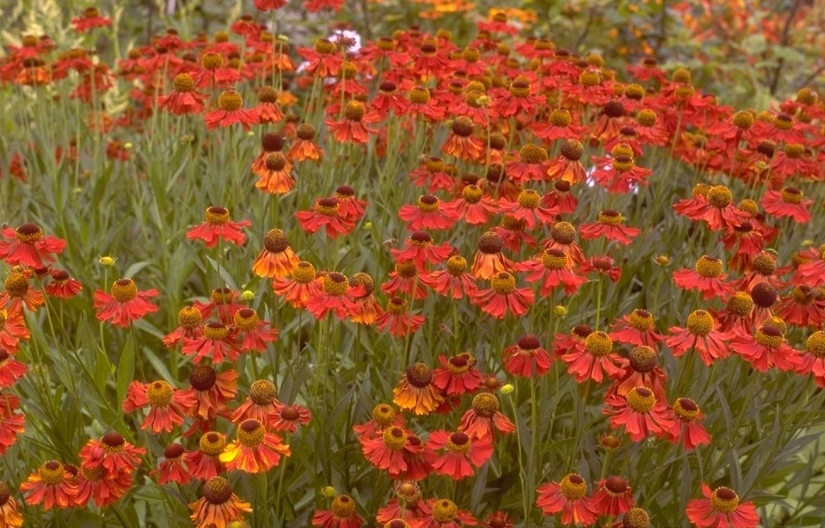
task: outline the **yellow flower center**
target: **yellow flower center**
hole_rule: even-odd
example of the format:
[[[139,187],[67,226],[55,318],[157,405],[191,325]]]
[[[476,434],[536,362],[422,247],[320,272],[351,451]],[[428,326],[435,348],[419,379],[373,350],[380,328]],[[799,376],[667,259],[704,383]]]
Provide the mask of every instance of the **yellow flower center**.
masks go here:
[[[737,111],[733,116],[732,120],[735,126],[741,129],[745,130],[750,129],[753,125],[755,120],[754,116],[751,112],[747,111]]]
[[[250,398],[256,405],[265,406],[272,404],[277,399],[277,391],[275,386],[270,380],[257,380],[250,386]]]
[[[216,432],[208,432],[202,436],[199,442],[199,448],[202,453],[208,456],[213,457],[219,456],[224,450],[226,446],[226,439],[223,434]]]
[[[29,285],[28,278],[23,273],[17,272],[13,272],[9,274],[4,283],[5,291],[12,297],[21,297],[25,296],[29,289]]]
[[[454,255],[449,258],[446,264],[446,268],[449,274],[455,276],[460,276],[466,272],[467,268],[467,263],[466,259],[458,255]]]
[[[434,520],[440,523],[449,523],[455,520],[458,510],[456,505],[453,501],[446,499],[442,499],[433,504],[433,516]]]
[[[568,260],[566,254],[561,250],[557,248],[548,248],[543,251],[541,255],[541,262],[544,267],[551,270],[559,270],[567,268]]]
[[[324,277],[323,288],[325,293],[332,296],[342,296],[348,291],[349,284],[346,276],[340,273],[334,272]]]
[[[621,214],[614,210],[602,210],[598,216],[598,222],[602,224],[615,226],[620,225],[623,219]]]
[[[402,450],[406,444],[408,435],[401,427],[394,426],[385,429],[382,436],[385,446],[392,450],[397,451]]]
[[[203,318],[201,312],[193,306],[188,306],[180,309],[178,316],[178,325],[186,329],[192,329],[201,324]]]
[[[623,155],[619,155],[612,160],[612,165],[615,170],[619,172],[627,172],[633,169],[634,165],[634,161],[632,156]]]
[[[468,435],[462,432],[451,433],[446,449],[452,452],[463,453],[469,452],[471,445],[470,439]]]
[[[22,243],[32,244],[43,238],[44,234],[41,228],[35,224],[27,223],[19,226],[15,231],[15,238]]]
[[[224,61],[222,56],[218,53],[214,52],[208,52],[203,55],[201,60],[201,64],[203,68],[208,69],[215,69],[219,68],[223,65]]]
[[[257,448],[264,440],[266,431],[261,422],[255,419],[248,419],[241,423],[237,432],[237,439],[240,444],[249,448]]]
[[[713,329],[714,323],[714,319],[711,314],[703,310],[696,310],[689,315],[687,321],[687,327],[689,332],[697,336],[707,336]]]
[[[365,109],[362,103],[355,101],[349,101],[344,110],[344,115],[347,120],[352,121],[361,121],[365,114]]]
[[[528,143],[521,147],[519,152],[521,161],[526,164],[538,164],[548,160],[548,155],[546,149],[543,148],[531,143]]]
[[[431,96],[429,91],[427,88],[418,86],[420,87],[415,87],[409,91],[409,97],[410,101],[414,104],[425,104],[429,102]]]
[[[798,159],[802,158],[805,153],[805,147],[803,144],[795,143],[786,143],[783,148],[783,150],[788,158],[793,159]]]
[[[635,411],[639,413],[647,413],[651,411],[656,403],[656,399],[652,391],[645,387],[635,387],[629,391],[626,398],[629,406]]]
[[[783,202],[791,204],[800,204],[803,198],[803,193],[798,189],[794,187],[784,187],[781,192],[781,197]]]
[[[418,198],[418,206],[421,211],[427,213],[431,213],[436,212],[439,208],[439,199],[432,195],[424,195]]]
[[[633,348],[629,354],[629,358],[631,367],[634,371],[642,373],[650,372],[658,366],[657,353],[652,347],[642,345]]]
[[[654,110],[648,109],[644,109],[639,111],[637,115],[637,121],[641,126],[646,127],[650,127],[655,126],[657,120],[657,116]]]
[[[493,394],[486,392],[482,392],[475,396],[472,401],[472,407],[478,415],[489,418],[493,417],[498,410],[500,405],[498,399]]]
[[[236,327],[242,331],[249,331],[257,327],[259,320],[257,313],[253,310],[248,308],[242,308],[236,312],[233,318]]]
[[[711,505],[713,510],[722,513],[730,513],[736,510],[739,504],[739,497],[734,491],[726,487],[721,487],[713,490],[711,497]]]
[[[702,278],[716,278],[721,276],[723,272],[722,260],[704,255],[698,259],[695,265],[695,269]]]
[[[516,287],[516,280],[509,272],[501,272],[492,278],[491,283],[492,290],[497,294],[502,295],[507,295],[513,293]]]
[[[529,96],[531,90],[530,83],[524,80],[516,79],[510,86],[509,91],[510,95],[520,98],[524,98]]]
[[[673,411],[682,421],[692,422],[698,417],[700,410],[697,404],[692,399],[686,398],[678,398],[673,405]]]
[[[243,100],[241,96],[238,92],[232,90],[230,91],[222,92],[220,96],[219,95],[218,105],[221,110],[228,111],[236,111],[242,108],[243,104]]]
[[[565,109],[555,109],[551,114],[549,120],[552,125],[558,127],[564,127],[569,126],[572,121],[572,117],[569,111]]]
[[[391,425],[395,421],[396,415],[395,411],[388,404],[379,404],[374,409],[372,413],[372,418],[379,427],[383,429]]]
[[[789,115],[784,113],[777,116],[774,121],[774,126],[779,129],[785,131],[790,130],[793,126],[793,118]]]
[[[732,203],[733,199],[731,191],[725,185],[718,185],[711,188],[707,195],[708,202],[713,206],[718,208],[722,208],[726,207]]]
[[[219,341],[225,339],[229,334],[229,328],[219,322],[210,322],[205,325],[204,330],[204,335],[206,339]]]
[[[587,487],[586,479],[575,473],[569,474],[562,478],[559,484],[562,493],[567,500],[573,501],[581,499],[586,495]]]
[[[520,206],[525,208],[532,209],[537,208],[540,202],[541,197],[537,191],[530,189],[525,190],[521,191],[518,197],[518,202]]]
[[[147,387],[147,396],[150,406],[157,408],[167,407],[171,403],[173,395],[173,389],[170,384],[161,380],[159,380],[154,382]]]
[[[136,284],[131,278],[125,278],[124,279],[120,279],[114,282],[111,289],[111,294],[118,302],[123,303],[130,301],[136,297],[138,292]]]
[[[819,358],[825,357],[825,331],[820,330],[810,335],[806,341],[806,351]]]
[[[727,307],[730,312],[740,317],[744,317],[750,314],[754,304],[752,298],[749,293],[743,291],[739,291],[734,293],[728,301],[727,303]]]
[[[629,319],[630,326],[635,329],[641,331],[647,331],[652,329],[654,325],[654,320],[652,314],[646,310],[636,309],[630,314]]]
[[[766,347],[773,349],[780,347],[784,341],[784,336],[782,331],[778,328],[772,325],[765,324],[758,329],[755,335],[755,340],[760,344]]]
[[[551,228],[551,236],[555,242],[564,245],[569,245],[574,241],[577,233],[576,229],[570,222],[558,222]]]
[[[316,201],[315,208],[316,212],[322,215],[327,216],[337,216],[339,211],[339,203],[337,199],[333,198],[323,198]]]
[[[639,508],[633,508],[625,513],[622,525],[622,528],[650,528],[650,518],[647,512]]]
[[[406,278],[411,278],[415,276],[417,272],[414,261],[410,260],[399,261],[395,266],[395,270],[399,277]]]
[[[339,518],[348,519],[354,515],[356,510],[356,505],[353,499],[346,495],[339,495],[332,501],[332,511],[335,516]]]
[[[598,86],[601,82],[601,78],[598,72],[592,70],[588,70],[581,73],[579,77],[579,84],[587,87]]]
[[[176,75],[173,81],[173,85],[176,92],[185,92],[183,93],[193,92],[195,88],[195,84],[194,80],[190,74],[186,73],[182,73],[177,75]]]
[[[205,213],[205,221],[210,225],[215,225],[217,226],[226,224],[229,220],[229,212],[226,208],[213,206],[208,208]]]
[[[57,461],[52,460],[45,463],[40,467],[39,472],[40,477],[46,485],[56,485],[62,483],[65,477],[65,470],[62,464]]]
[[[613,346],[612,340],[607,333],[600,331],[589,333],[585,340],[585,348],[588,353],[594,356],[601,357],[609,355],[611,353]]]
[[[316,270],[311,263],[301,260],[291,272],[292,279],[301,284],[307,284],[313,281],[316,276]]]
[[[387,310],[391,313],[397,315],[403,314],[407,311],[408,307],[408,301],[403,298],[399,297],[392,297],[387,305]]]

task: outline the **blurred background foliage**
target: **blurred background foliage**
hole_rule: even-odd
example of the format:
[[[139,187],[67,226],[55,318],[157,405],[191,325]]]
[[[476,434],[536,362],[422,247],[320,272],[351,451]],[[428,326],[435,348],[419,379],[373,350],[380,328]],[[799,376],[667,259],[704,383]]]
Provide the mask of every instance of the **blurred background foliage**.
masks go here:
[[[393,30],[417,25],[429,31],[450,27],[454,40],[463,44],[477,32],[475,23],[490,17],[497,9],[509,12],[511,22],[520,26],[524,36],[549,37],[560,47],[584,55],[593,52],[603,55],[608,66],[618,69],[652,56],[669,69],[681,66],[690,68],[695,83],[711,93],[717,93],[724,103],[764,110],[774,101],[791,95],[804,86],[821,89],[825,76],[825,2],[818,0],[572,0],[489,1],[485,0],[349,0],[339,14],[306,12],[302,0],[293,0],[274,16],[257,13],[251,0],[105,0],[93,3],[116,22],[117,42],[100,41],[99,54],[122,56],[130,48],[147,43],[151,37],[174,27],[185,39],[202,32],[209,34],[225,29],[242,14],[250,14],[277,33],[286,35],[295,45],[304,45],[337,29],[353,29],[366,39],[393,34]],[[62,47],[80,44],[68,21],[92,4],[87,0],[0,0],[0,43],[17,43],[23,33],[48,34]]]

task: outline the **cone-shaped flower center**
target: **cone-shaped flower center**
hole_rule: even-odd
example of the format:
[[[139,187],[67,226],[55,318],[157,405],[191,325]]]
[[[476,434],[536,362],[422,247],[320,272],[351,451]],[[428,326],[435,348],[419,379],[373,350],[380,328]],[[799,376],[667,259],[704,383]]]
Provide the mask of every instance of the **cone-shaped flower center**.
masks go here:
[[[152,383],[147,386],[147,396],[150,406],[157,408],[167,407],[171,403],[174,391],[170,384],[161,380],[159,380]]]
[[[433,506],[433,519],[440,523],[449,523],[455,520],[458,510],[456,505],[453,501],[446,499],[440,499]]]
[[[304,261],[300,261],[291,272],[291,276],[294,281],[301,284],[307,284],[313,281],[316,277],[317,272],[315,268],[311,263]]]
[[[499,402],[495,395],[487,392],[482,392],[475,396],[472,401],[472,406],[477,414],[483,417],[492,418],[499,409]]]
[[[417,363],[408,368],[406,373],[406,377],[409,383],[415,387],[419,388],[423,388],[429,385],[433,378],[433,372],[425,363]]]
[[[607,333],[600,331],[589,333],[585,340],[585,349],[590,354],[599,357],[607,356],[612,352],[613,344],[612,340]]]
[[[384,430],[383,435],[383,439],[385,446],[392,450],[397,451],[403,449],[406,444],[408,435],[401,427],[393,426]]]
[[[739,504],[739,497],[734,491],[726,487],[720,487],[712,492],[711,499],[711,505],[713,510],[722,513],[729,513],[735,511]]]
[[[647,413],[651,411],[656,403],[656,399],[652,391],[645,387],[635,387],[627,393],[627,403],[633,410],[639,413]]]
[[[15,238],[19,241],[25,243],[32,244],[43,238],[43,230],[38,226],[31,223],[27,223],[19,226],[15,232]]]
[[[687,323],[687,327],[690,333],[699,336],[706,336],[712,331],[715,323],[711,314],[704,310],[696,310],[688,316]]]
[[[266,432],[266,431],[261,422],[255,419],[248,419],[241,423],[237,432],[237,438],[239,443],[244,446],[250,448],[256,448],[263,442]]]
[[[560,485],[560,489],[565,498],[572,501],[579,500],[585,496],[587,488],[587,484],[584,478],[583,478],[577,474],[569,474],[562,478]]]
[[[270,380],[257,380],[251,385],[250,392],[250,398],[257,406],[266,406],[271,404],[277,399],[277,393],[275,385]]]
[[[195,328],[201,324],[203,317],[201,312],[195,306],[188,306],[180,309],[178,316],[178,323],[182,328],[190,330]]]
[[[202,453],[208,456],[213,457],[219,456],[224,450],[226,446],[226,440],[225,435],[217,432],[208,432],[202,436],[199,442],[199,448]]]

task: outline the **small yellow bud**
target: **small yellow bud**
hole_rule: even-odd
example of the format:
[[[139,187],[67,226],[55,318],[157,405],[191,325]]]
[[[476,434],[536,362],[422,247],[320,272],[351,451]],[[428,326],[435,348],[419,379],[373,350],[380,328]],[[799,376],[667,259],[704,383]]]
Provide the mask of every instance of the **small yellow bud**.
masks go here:
[[[280,34],[282,35],[278,35],[277,39],[280,41],[284,42],[288,42],[289,40],[288,36],[286,35]]]
[[[809,239],[806,239],[802,241],[802,246],[804,247],[808,247],[816,245],[816,244],[813,240]]]
[[[557,316],[565,316],[569,313],[566,307],[562,305],[556,305],[554,308],[554,314]]]
[[[133,148],[133,144],[131,142],[128,142],[124,143],[123,147],[125,150],[129,150]]]
[[[337,490],[333,487],[331,486],[327,486],[322,489],[322,495],[327,498],[333,498],[337,496],[338,494]]]
[[[481,96],[477,98],[477,103],[481,106],[486,106],[490,102],[490,98],[485,95]]]
[[[507,395],[511,394],[514,390],[514,386],[512,384],[508,383],[503,385],[500,389],[500,391],[503,395]]]
[[[670,264],[670,258],[666,255],[659,255],[655,257],[655,261],[658,265],[663,267],[671,265]]]
[[[104,265],[102,266],[113,267],[115,264],[117,259],[110,256],[101,256],[98,260],[99,264]]]
[[[250,290],[244,290],[241,294],[241,299],[245,301],[250,301],[254,300],[255,296],[255,293]]]

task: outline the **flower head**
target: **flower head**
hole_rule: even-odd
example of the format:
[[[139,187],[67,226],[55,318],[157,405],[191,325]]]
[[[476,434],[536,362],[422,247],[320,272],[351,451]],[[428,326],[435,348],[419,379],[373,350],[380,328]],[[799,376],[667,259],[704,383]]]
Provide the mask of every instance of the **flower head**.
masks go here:
[[[217,476],[208,480],[202,489],[202,497],[195,502],[188,505],[192,513],[190,517],[196,528],[229,527],[231,522],[241,519],[243,513],[251,513],[252,509],[249,503],[242,502],[233,492],[231,484],[223,477]]]
[[[96,289],[94,296],[94,306],[97,311],[97,319],[101,321],[109,321],[118,326],[127,327],[134,321],[141,318],[148,313],[158,312],[158,306],[148,300],[159,295],[158,290],[154,289],[139,291],[134,281],[130,278],[123,278],[114,282],[109,293]]]
[[[760,524],[759,516],[753,502],[741,502],[739,496],[732,489],[725,487],[719,487],[711,491],[710,487],[703,483],[702,488],[703,499],[694,499],[688,503],[685,513],[691,523],[700,528],[757,528]]]
[[[245,241],[246,237],[241,228],[251,226],[251,221],[247,220],[243,220],[238,222],[231,221],[229,211],[223,207],[213,206],[206,209],[204,222],[188,231],[186,235],[189,240],[203,240],[208,248],[216,247],[220,239],[221,240],[238,245],[242,245]]]

